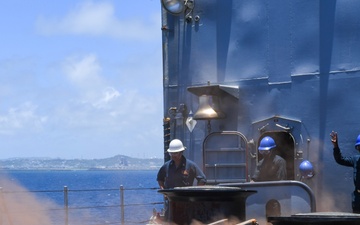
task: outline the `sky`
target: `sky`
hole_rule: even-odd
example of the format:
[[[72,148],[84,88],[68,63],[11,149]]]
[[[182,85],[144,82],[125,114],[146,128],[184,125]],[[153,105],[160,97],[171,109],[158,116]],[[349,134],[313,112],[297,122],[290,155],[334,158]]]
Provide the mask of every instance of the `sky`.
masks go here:
[[[92,159],[112,157],[119,154],[138,158],[163,157],[163,121],[161,26],[161,5],[159,0],[143,0],[139,1],[127,0],[64,0],[58,1],[36,0],[0,0],[0,159],[19,157],[44,157],[70,159]]]

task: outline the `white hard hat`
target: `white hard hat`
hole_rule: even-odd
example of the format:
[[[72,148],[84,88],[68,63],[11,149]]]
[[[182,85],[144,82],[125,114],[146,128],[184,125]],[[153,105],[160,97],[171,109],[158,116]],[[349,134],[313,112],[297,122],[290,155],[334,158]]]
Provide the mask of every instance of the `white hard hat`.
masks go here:
[[[184,151],[187,148],[185,147],[184,147],[182,142],[180,140],[176,139],[175,139],[171,141],[169,145],[169,150],[168,148],[167,152],[172,153]]]

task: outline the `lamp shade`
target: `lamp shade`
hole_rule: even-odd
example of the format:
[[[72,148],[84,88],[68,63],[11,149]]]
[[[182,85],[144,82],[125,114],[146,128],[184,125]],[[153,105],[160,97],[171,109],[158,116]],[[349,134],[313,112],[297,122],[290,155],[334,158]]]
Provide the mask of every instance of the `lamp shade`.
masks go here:
[[[161,0],[163,6],[169,13],[174,14],[179,14],[183,12],[185,7],[184,2],[183,0]]]
[[[219,110],[218,101],[217,97],[216,96],[208,95],[202,95],[200,96],[199,97],[199,107],[193,118],[196,120],[202,120],[217,119],[224,118],[225,116],[225,114]]]

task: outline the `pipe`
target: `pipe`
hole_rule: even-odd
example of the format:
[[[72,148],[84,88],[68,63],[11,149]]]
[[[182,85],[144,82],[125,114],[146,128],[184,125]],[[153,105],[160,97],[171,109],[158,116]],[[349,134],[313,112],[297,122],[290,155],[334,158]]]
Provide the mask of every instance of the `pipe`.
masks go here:
[[[167,117],[163,119],[164,133],[164,162],[170,160],[170,157],[168,153],[167,152],[168,147],[169,149],[169,145],[171,137],[170,119],[171,118]]]

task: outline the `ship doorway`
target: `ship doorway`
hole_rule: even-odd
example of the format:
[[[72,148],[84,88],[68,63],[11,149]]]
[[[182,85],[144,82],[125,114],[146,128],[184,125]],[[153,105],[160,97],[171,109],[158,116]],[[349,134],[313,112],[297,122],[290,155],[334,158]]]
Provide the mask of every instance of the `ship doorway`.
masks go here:
[[[245,136],[241,133],[236,131],[223,131],[221,132],[215,132],[211,133],[204,139],[203,146],[203,169],[205,174],[207,178],[207,184],[232,183],[242,183],[248,181],[248,177],[247,154],[248,156],[247,140]]]
[[[294,180],[295,178],[294,166],[295,160],[295,141],[291,133],[289,133],[285,131],[268,131],[270,132],[266,132],[262,133],[258,140],[257,145],[258,146],[259,146],[261,139],[266,136],[269,136],[275,140],[276,146],[275,150],[277,155],[281,156],[286,162],[287,176],[287,180]],[[257,156],[258,156],[257,161],[258,159],[258,163],[262,158],[261,154],[258,153]]]

